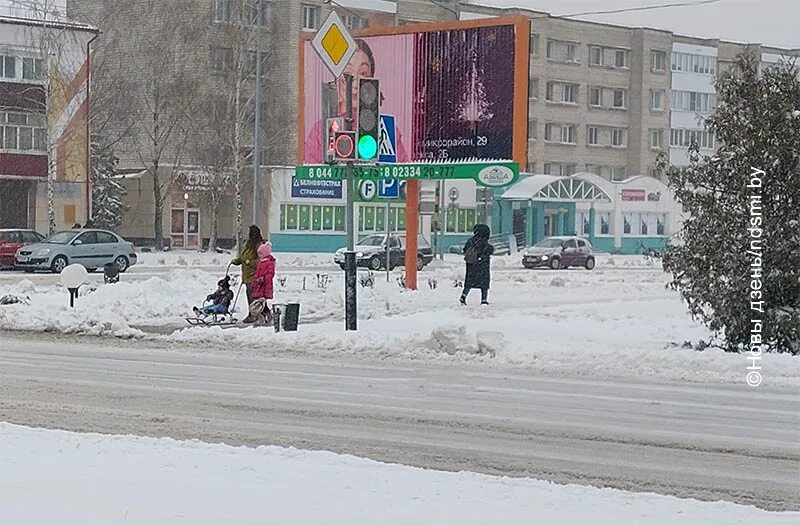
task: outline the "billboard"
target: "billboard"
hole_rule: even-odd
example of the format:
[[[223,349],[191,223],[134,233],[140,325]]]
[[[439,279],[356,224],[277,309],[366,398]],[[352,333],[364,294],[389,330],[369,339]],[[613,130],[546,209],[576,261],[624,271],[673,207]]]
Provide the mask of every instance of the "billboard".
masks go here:
[[[524,16],[377,28],[356,34],[357,49],[345,71],[355,77],[374,77],[380,80],[381,113],[394,116],[395,139],[394,143],[397,162],[430,161],[476,158],[512,159],[524,166],[527,160],[528,60],[529,22]],[[299,164],[323,163],[326,118],[346,116],[346,87],[344,75],[335,81],[312,49],[308,40],[302,40],[301,45],[298,157]],[[358,99],[354,88],[353,101]]]

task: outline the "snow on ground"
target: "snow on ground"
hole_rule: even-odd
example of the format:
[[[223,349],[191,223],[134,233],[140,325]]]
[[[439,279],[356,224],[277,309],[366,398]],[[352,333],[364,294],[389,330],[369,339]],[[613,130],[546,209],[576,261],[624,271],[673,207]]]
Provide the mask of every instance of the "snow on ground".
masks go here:
[[[129,436],[111,436],[36,429],[0,423],[0,524],[127,525],[192,525],[245,524],[350,525],[355,524],[414,525],[555,524],[563,526],[632,526],[797,525],[800,512],[772,512],[725,502],[710,502],[573,485],[558,485],[533,479],[499,477],[467,472],[450,473],[382,463],[351,456],[267,446],[251,448]]]
[[[691,319],[677,293],[666,289],[667,276],[652,262],[640,257],[609,256],[594,270],[529,271],[519,268],[519,258],[495,258],[490,308],[479,306],[479,291],[474,291],[467,308],[457,305],[463,271],[457,259],[434,263],[419,274],[419,291],[404,291],[399,285],[400,269],[386,282],[385,272],[374,273],[374,288],[359,286],[359,332],[344,332],[342,271],[313,268],[314,258],[278,255],[277,301],[298,301],[301,306],[301,324],[299,332],[275,334],[271,328],[189,328],[183,318],[215,288],[221,273],[205,268],[181,267],[141,281],[121,280],[118,284],[85,286],[74,310],[67,307],[68,295],[60,286],[35,285],[26,279],[11,285],[0,285],[0,295],[11,294],[29,298],[29,304],[0,306],[0,329],[9,329],[148,338],[185,343],[198,350],[223,348],[231,352],[270,355],[288,352],[332,356],[347,354],[361,357],[464,361],[527,367],[554,374],[653,377],[708,382],[743,382],[747,364],[746,357],[714,350],[699,352],[681,347],[687,341],[695,343],[709,333]],[[765,385],[800,385],[800,360],[784,355],[764,355],[762,362]],[[241,320],[246,306],[240,302],[238,309]]]

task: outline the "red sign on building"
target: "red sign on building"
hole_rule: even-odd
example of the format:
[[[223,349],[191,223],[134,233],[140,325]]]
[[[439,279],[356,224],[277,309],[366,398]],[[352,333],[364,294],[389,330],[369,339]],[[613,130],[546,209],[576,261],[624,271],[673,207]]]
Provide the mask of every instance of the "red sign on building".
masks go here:
[[[646,193],[645,189],[621,189],[621,199],[624,201],[645,201]]]

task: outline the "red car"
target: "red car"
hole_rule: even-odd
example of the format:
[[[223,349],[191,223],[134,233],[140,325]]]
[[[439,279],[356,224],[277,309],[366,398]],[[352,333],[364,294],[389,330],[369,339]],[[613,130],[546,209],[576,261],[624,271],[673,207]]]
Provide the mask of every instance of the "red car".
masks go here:
[[[26,229],[0,229],[0,268],[6,268],[13,267],[15,260],[15,254],[20,247],[34,243],[40,243],[45,237],[34,231]]]

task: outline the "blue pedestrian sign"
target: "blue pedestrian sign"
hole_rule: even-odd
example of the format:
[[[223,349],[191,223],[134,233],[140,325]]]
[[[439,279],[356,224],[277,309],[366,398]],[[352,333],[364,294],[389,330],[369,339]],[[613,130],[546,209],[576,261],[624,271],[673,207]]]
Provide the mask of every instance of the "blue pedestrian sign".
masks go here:
[[[396,138],[395,117],[391,115],[381,115],[380,119],[378,149],[378,161],[382,163],[397,163],[397,145]]]

